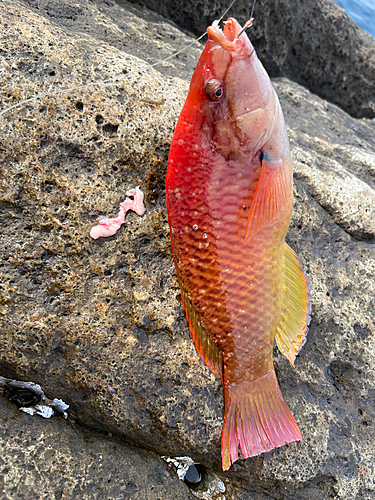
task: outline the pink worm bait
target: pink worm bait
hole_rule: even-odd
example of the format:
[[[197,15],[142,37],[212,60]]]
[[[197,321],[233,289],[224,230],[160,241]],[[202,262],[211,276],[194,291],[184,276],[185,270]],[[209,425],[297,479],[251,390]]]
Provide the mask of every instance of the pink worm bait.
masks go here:
[[[126,213],[130,210],[134,211],[137,215],[142,216],[145,212],[145,208],[143,203],[144,195],[140,188],[137,187],[126,192],[126,198],[120,205],[120,209],[117,218],[108,218],[104,216],[99,216],[98,219],[99,224],[93,227],[90,232],[91,238],[96,239],[103,237],[113,236],[125,221]],[[131,195],[134,199],[130,199]]]

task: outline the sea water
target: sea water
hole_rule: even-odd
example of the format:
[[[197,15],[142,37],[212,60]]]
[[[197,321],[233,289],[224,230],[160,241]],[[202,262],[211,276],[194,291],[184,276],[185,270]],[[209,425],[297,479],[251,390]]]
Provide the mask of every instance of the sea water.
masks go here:
[[[375,38],[375,0],[336,0],[337,2],[347,13],[356,23],[360,28],[368,32]]]

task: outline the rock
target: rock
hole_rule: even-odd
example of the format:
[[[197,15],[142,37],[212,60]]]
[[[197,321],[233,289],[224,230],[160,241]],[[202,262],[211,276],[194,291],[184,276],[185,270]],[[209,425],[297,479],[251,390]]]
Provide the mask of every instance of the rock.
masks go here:
[[[247,494],[262,499],[267,498],[267,488],[277,498],[308,498],[369,499],[374,497],[373,474],[375,431],[373,421],[375,414],[375,385],[373,351],[375,343],[374,331],[374,276],[375,272],[374,225],[375,196],[374,183],[375,150],[374,123],[352,119],[345,112],[313,95],[308,91],[285,79],[278,79],[273,82],[282,104],[288,128],[294,162],[295,200],[292,221],[286,241],[297,252],[303,267],[310,277],[312,300],[312,318],[306,343],[297,357],[294,371],[280,353],[274,348],[274,360],[278,377],[283,394],[288,391],[288,403],[300,426],[303,438],[303,442],[284,454],[282,448],[254,460],[251,466],[240,463],[234,472],[237,482],[239,477],[244,478]],[[261,483],[263,490],[255,496]],[[345,182],[349,179],[351,184],[345,188]],[[352,196],[346,195],[350,187]]]
[[[221,473],[220,442],[223,408],[222,386],[196,356],[182,309],[171,256],[164,195],[164,181],[170,139],[187,90],[187,81],[163,75],[125,51],[121,37],[145,25],[135,17],[135,8],[121,4],[80,1],[29,2],[34,8],[17,1],[0,3],[3,42],[7,43],[1,72],[2,108],[41,92],[120,75],[111,85],[88,88],[33,101],[0,117],[2,258],[0,306],[0,375],[40,384],[47,397],[61,399],[70,406],[68,413],[80,423],[116,435],[161,455],[188,456],[217,474],[225,482],[227,499],[269,498],[269,492],[281,499],[315,498],[368,499],[374,495],[375,461],[374,408],[374,233],[375,122],[358,120],[285,78],[275,81],[289,130],[295,166],[295,204],[288,242],[296,251],[312,282],[312,321],[307,341],[293,369],[275,349],[275,364],[282,391],[302,431],[303,441],[235,464],[227,474]],[[91,213],[115,216],[127,190],[139,185],[145,195],[146,213],[142,218],[129,211],[125,223],[113,238],[90,240],[89,231],[96,222]],[[149,29],[143,29],[138,54],[163,41],[155,41],[159,21],[143,10]],[[186,66],[165,68],[184,78],[197,49],[186,50]],[[189,38],[163,20],[166,31],[182,41]],[[174,47],[168,42],[160,52],[171,52]]]
[[[2,5],[2,22],[10,28],[3,33],[9,52],[21,52],[26,44],[32,63],[10,57],[4,64],[22,68],[3,76],[10,100],[22,92],[26,96],[38,94],[38,86],[33,84],[36,73],[42,82],[53,70],[59,79],[66,74],[78,76],[63,84],[76,86],[80,78],[100,79],[103,75],[93,69],[111,67],[111,76],[127,72],[127,77],[110,88],[88,89],[81,94],[60,95],[53,100],[43,100],[4,117],[1,137],[4,166],[2,173],[2,219],[7,228],[1,246],[6,264],[1,303],[4,324],[0,366],[4,374],[40,383],[45,391],[63,399],[82,423],[126,436],[133,441],[169,455],[176,450],[172,435],[188,450],[205,435],[203,453],[211,456],[218,444],[221,424],[216,417],[221,408],[220,385],[196,357],[181,307],[171,255],[164,197],[164,182],[169,144],[187,87],[186,81],[164,78],[147,64],[85,34],[67,36],[64,29],[15,1],[11,7]],[[116,237],[95,241],[88,236],[96,218],[90,212],[115,215],[126,191],[137,185],[146,193],[146,214],[141,218],[131,212]],[[99,11],[88,2],[81,2],[80,9],[91,14],[81,26],[93,25]],[[203,408],[197,412],[194,393],[202,395],[209,413]],[[23,36],[11,37],[14,17]],[[196,419],[197,424],[190,440],[183,437]],[[67,16],[66,8],[75,4],[62,2],[62,16]],[[217,399],[219,411],[210,405],[212,399]],[[186,382],[193,377],[194,381],[185,388]]]
[[[284,76],[306,87],[313,92],[339,106],[355,117],[375,117],[375,39],[359,28],[351,18],[332,0],[297,1],[291,0],[257,0],[254,13],[254,27],[249,31],[252,42],[269,75],[275,77]],[[166,2],[158,0],[133,0],[139,4],[148,7],[171,19],[182,27],[200,35],[214,19],[219,19],[231,3],[226,0],[213,3],[209,0],[194,0],[182,3],[178,0],[170,0]],[[234,16],[242,25],[249,19],[252,2],[237,0],[227,15]]]
[[[137,449],[113,438],[103,436],[97,432],[79,427],[73,421],[68,424],[61,418],[46,421],[41,418],[19,413],[18,409],[0,396],[0,417],[2,424],[0,428],[0,486],[3,499],[21,499],[64,498],[86,500],[119,498],[133,500],[185,500],[193,498],[184,482],[180,481],[169,467],[153,453]]]

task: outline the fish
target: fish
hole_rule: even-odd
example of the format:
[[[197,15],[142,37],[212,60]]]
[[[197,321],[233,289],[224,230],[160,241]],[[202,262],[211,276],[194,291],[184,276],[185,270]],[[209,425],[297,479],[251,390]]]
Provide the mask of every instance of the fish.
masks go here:
[[[310,318],[310,297],[308,277],[303,271],[296,254],[285,242],[292,212],[293,194],[292,160],[286,126],[279,101],[269,78],[245,32],[234,18],[229,18],[221,29],[217,20],[207,30],[208,40],[192,77],[187,97],[176,126],[170,148],[166,180],[166,198],[172,250],[184,308],[197,352],[216,377],[222,381],[224,393],[224,415],[221,442],[222,469],[227,470],[239,458],[238,446],[244,458],[252,457],[289,443],[301,440],[301,432],[281,393],[274,369],[272,353],[274,342],[293,366],[296,355],[304,343]]]
[[[285,234],[289,224],[292,201],[292,169],[287,134],[278,100],[249,40],[236,21],[229,18],[222,33],[217,22],[208,28],[209,39],[193,77],[186,103],[179,119],[171,147],[166,185],[167,203],[173,253],[184,306],[196,349],[213,373],[223,382],[225,405],[222,439],[222,463],[225,471],[238,459],[238,445],[245,459],[301,438],[299,429],[283,399],[274,372],[272,360],[272,345],[275,338],[280,350],[292,363],[305,338],[309,316],[309,298],[308,281],[300,266],[296,255],[285,243]],[[119,215],[113,219],[100,217],[98,225],[89,232],[93,239],[113,235],[123,222],[127,210],[134,210],[141,216],[144,211],[141,192],[131,190],[126,196],[133,196],[134,200],[126,199],[120,206]],[[51,96],[107,83],[118,78],[121,74],[102,81],[88,83],[77,87],[55,90],[20,101],[0,111],[0,116],[24,105]],[[162,100],[145,99],[149,105],[162,105]],[[155,67],[170,57],[150,66]]]

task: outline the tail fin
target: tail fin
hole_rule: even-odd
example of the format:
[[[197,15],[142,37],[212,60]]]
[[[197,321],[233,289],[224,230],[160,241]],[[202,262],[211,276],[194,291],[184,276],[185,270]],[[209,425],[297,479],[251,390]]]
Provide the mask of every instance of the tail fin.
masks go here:
[[[241,385],[225,384],[225,411],[221,445],[223,471],[229,469],[230,465],[238,459],[238,444],[244,458],[258,455],[290,442],[302,440],[299,428],[282,396],[274,370],[252,382],[245,382]]]

